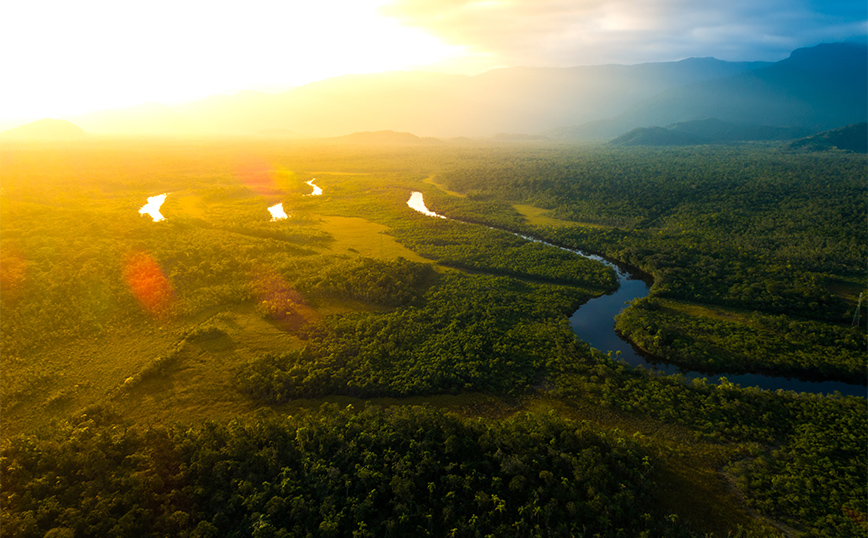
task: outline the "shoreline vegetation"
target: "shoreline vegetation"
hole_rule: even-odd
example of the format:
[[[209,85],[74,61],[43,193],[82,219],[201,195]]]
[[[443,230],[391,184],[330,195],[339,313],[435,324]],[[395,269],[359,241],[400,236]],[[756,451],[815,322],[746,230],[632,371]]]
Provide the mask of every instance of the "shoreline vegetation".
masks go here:
[[[17,536],[223,536],[451,534],[698,536],[864,535],[868,429],[865,397],[770,391],[648,372],[596,352],[573,335],[566,318],[577,306],[618,286],[613,270],[505,232],[421,216],[406,206],[407,193],[420,190],[430,211],[601,254],[654,276],[650,295],[625,309],[618,328],[666,361],[777,373],[812,372],[826,379],[865,380],[865,286],[866,156],[831,152],[798,153],[774,143],[658,149],[511,143],[362,147],[279,141],[99,141],[58,144],[4,144],[0,220],[0,306],[2,310],[2,512],[4,531]],[[154,192],[167,192],[160,223],[136,211]],[[289,218],[272,221],[266,208],[280,202]],[[310,197],[313,177],[323,194]]]

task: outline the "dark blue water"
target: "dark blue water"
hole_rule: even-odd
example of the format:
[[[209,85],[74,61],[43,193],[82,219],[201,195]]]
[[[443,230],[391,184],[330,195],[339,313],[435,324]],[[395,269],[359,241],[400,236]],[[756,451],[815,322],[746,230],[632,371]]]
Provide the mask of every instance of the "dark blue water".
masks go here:
[[[620,337],[614,330],[614,317],[624,309],[629,301],[647,296],[649,292],[648,284],[613,264],[596,256],[587,255],[579,251],[572,252],[601,261],[617,271],[619,279],[619,287],[615,292],[590,300],[579,308],[570,318],[571,327],[578,337],[600,351],[612,353],[613,357],[623,360],[633,366],[641,366],[671,374],[682,373],[687,379],[706,378],[709,383],[718,383],[723,376],[730,382],[744,387],[753,386],[770,390],[780,389],[801,392],[824,394],[831,394],[837,391],[844,395],[863,396],[868,395],[868,389],[864,386],[832,381],[815,382],[757,374],[732,374],[710,375],[683,369],[675,365],[649,362],[642,353]]]

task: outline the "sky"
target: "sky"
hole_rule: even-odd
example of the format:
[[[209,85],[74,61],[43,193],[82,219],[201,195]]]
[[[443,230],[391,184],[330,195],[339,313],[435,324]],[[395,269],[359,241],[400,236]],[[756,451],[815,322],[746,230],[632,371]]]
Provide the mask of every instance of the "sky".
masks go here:
[[[339,75],[401,70],[421,70],[474,75],[496,67],[521,66],[563,67],[611,63],[630,64],[710,56],[725,60],[781,60],[796,48],[827,42],[867,40],[868,3],[864,0],[289,0],[147,0],[28,0],[0,2],[0,121],[71,117],[82,113],[155,102],[173,104],[247,90],[274,92]]]

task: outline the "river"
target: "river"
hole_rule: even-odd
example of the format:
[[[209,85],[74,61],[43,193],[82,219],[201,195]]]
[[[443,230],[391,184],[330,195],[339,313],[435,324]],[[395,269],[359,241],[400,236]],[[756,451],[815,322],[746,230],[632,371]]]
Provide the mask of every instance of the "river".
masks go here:
[[[279,203],[275,205],[267,208],[272,216],[271,221],[284,220],[288,218],[288,216],[285,212],[283,208],[283,203]]]
[[[574,312],[570,318],[570,324],[575,334],[594,348],[613,355],[633,366],[639,366],[672,374],[682,374],[686,379],[706,378],[709,383],[717,383],[723,378],[742,387],[753,386],[769,390],[779,389],[818,394],[830,394],[837,391],[844,395],[866,396],[866,387],[842,382],[830,381],[816,382],[757,374],[731,374],[710,375],[695,371],[686,370],[672,364],[652,362],[629,342],[621,338],[615,330],[614,317],[625,308],[625,303],[647,296],[651,287],[644,281],[624,268],[602,257],[577,250],[565,248],[514,232],[509,232],[525,239],[555,247],[603,263],[617,272],[619,287],[614,292],[591,299]],[[428,216],[449,218],[426,209],[421,192],[413,192],[407,203],[413,209]]]
[[[147,214],[152,217],[153,221],[156,222],[164,220],[164,216],[160,212],[160,208],[164,202],[168,194],[167,192],[156,196],[149,197],[146,204],[140,208],[139,213],[143,215]]]
[[[305,196],[317,196],[322,195],[322,189],[318,186],[313,183],[317,179],[315,178],[312,179],[305,183],[312,187],[313,191],[308,195]]]

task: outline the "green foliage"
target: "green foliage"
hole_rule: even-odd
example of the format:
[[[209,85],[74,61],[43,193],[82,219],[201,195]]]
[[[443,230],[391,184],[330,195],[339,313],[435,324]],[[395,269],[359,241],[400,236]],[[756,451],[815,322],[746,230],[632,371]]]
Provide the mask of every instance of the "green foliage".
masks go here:
[[[417,301],[421,291],[434,276],[434,271],[430,265],[417,263],[400,258],[396,260],[384,261],[367,258],[358,258],[328,266],[319,273],[298,281],[297,288],[307,294],[319,294],[342,299],[352,299],[379,305],[395,307],[408,305]]]
[[[852,400],[843,404],[819,402],[803,410],[793,434],[781,447],[766,454],[740,462],[734,468],[740,489],[747,494],[749,504],[756,509],[797,526],[806,524],[809,536],[827,537],[864,536],[866,528],[866,510],[865,499],[868,494],[865,470],[865,455],[868,448],[864,434],[868,423],[865,419],[864,405]]]
[[[468,158],[440,177],[448,188],[464,192],[473,190],[514,202],[530,204],[550,209],[553,217],[620,228],[614,229],[580,227],[543,230],[536,232],[561,244],[589,249],[639,267],[655,276],[658,294],[687,300],[725,304],[775,313],[794,312],[813,318],[840,321],[847,317],[847,306],[824,290],[825,274],[863,274],[868,252],[865,199],[868,180],[864,155],[796,155],[743,147],[666,150],[575,150],[567,148],[557,151],[529,150],[514,150],[492,162],[490,153]]]
[[[442,265],[476,271],[576,285],[601,290],[611,290],[618,286],[614,272],[603,265],[557,248],[521,238],[507,232],[476,225],[415,215],[411,225],[397,225],[393,231],[397,239],[422,255],[435,260]]]
[[[804,378],[827,378],[859,383],[865,380],[866,356],[866,335],[857,329],[808,320],[793,320],[782,315],[775,316],[753,313],[744,320],[728,320],[689,314],[668,308],[662,309],[655,299],[646,299],[638,302],[618,316],[616,329],[643,349],[658,357],[665,357],[667,361],[700,371],[739,373],[764,370]]]
[[[864,531],[867,464],[864,456],[868,448],[868,414],[863,397],[829,397],[780,391],[774,392],[752,388],[742,389],[723,379],[719,385],[708,385],[703,378],[686,384],[680,376],[660,376],[599,358],[594,362],[565,371],[559,379],[557,391],[562,397],[580,399],[634,413],[646,414],[668,423],[681,424],[717,442],[757,443],[761,446],[777,447],[754,459],[749,459],[734,467],[739,486],[746,495],[749,503],[761,512],[810,529],[812,536],[863,536]]]
[[[294,398],[339,394],[358,396],[427,394],[465,390],[490,390],[502,393],[520,392],[546,373],[554,363],[567,359],[576,341],[561,317],[583,297],[578,290],[523,282],[506,278],[446,274],[427,292],[421,305],[381,314],[364,313],[328,318],[307,331],[305,348],[280,355],[267,355],[250,363],[240,372],[239,386],[251,396],[279,403]]]
[[[196,429],[152,427],[99,426],[88,420],[67,424],[45,437],[20,437],[2,447],[4,533],[24,538],[71,534],[78,536],[370,536],[393,535],[476,536],[494,535],[539,536],[690,536],[681,525],[654,512],[647,466],[642,465],[644,454],[637,444],[619,435],[601,433],[588,426],[549,415],[523,415],[496,423],[465,419],[424,408],[367,409],[358,414],[324,407],[318,414],[286,419],[261,419],[222,426],[210,423]]]
[[[815,151],[841,150],[859,153],[868,153],[868,124],[863,122],[820,133],[794,141],[790,145],[792,149]]]
[[[563,317],[590,295],[615,288],[614,273],[602,265],[483,226],[421,216],[405,206],[425,176],[467,195],[464,199],[424,190],[429,208],[464,221],[496,226],[605,255],[654,275],[653,297],[621,315],[621,329],[668,360],[721,369],[770,370],[849,379],[859,375],[864,332],[849,329],[857,293],[834,291],[840,283],[864,288],[866,157],[837,153],[795,155],[767,145],[664,151],[593,149],[546,144],[415,147],[376,151],[334,147],[294,147],[257,141],[204,145],[147,143],[0,151],[4,161],[0,277],[5,412],[24,410],[37,395],[51,391],[50,412],[76,399],[72,384],[95,373],[85,360],[73,370],[56,362],[54,352],[82,336],[112,346],[121,327],[178,335],[191,354],[221,360],[263,354],[237,372],[240,389],[266,403],[326,395],[421,395],[474,390],[509,395],[552,384],[561,399],[680,429],[748,458],[729,467],[751,508],[820,537],[864,535],[867,417],[864,399],[795,395],[649,374],[593,353],[572,335]],[[552,417],[521,417],[503,422],[465,420],[425,410],[343,413],[328,409],[306,417],[177,427],[113,427],[117,418],[98,405],[88,409],[89,419],[58,425],[53,433],[4,441],[2,467],[3,532],[16,536],[448,535],[463,536],[667,536],[687,533],[677,518],[653,511],[655,476],[641,458],[655,459],[628,440]],[[333,242],[316,215],[361,217],[386,228],[402,243],[438,263],[474,272],[437,274],[429,266],[400,260],[383,262],[326,252]],[[137,384],[153,379],[160,385],[180,369],[177,348],[134,368],[105,367],[126,376],[93,387],[95,401],[133,402]],[[255,308],[274,321],[250,349],[234,354],[231,339],[251,325],[201,322],[219,311],[249,312]],[[301,197],[308,189],[299,175],[244,167],[250,161],[282,163],[297,170],[333,170],[320,176],[323,197]],[[557,228],[531,228],[509,205],[529,204],[580,224]],[[163,302],[150,312],[130,281],[129,260],[153,270],[143,284],[170,283],[154,295]],[[723,305],[744,313],[729,321],[670,308],[674,304]],[[161,224],[135,214],[147,196],[171,191]],[[346,311],[361,302],[380,310],[328,317],[298,330],[322,304]],[[264,208],[280,196],[294,219],[272,223]],[[170,404],[175,417],[205,398],[187,394]],[[282,346],[304,346],[266,355],[275,333]]]
[[[221,338],[226,336],[226,332],[211,323],[206,323],[192,329],[184,332],[184,340],[190,342],[205,342]]]
[[[170,369],[174,368],[179,359],[179,354],[177,348],[166,354],[161,355],[145,364],[136,374],[125,379],[121,389],[127,391],[131,390],[141,385],[144,381],[165,376]]]

